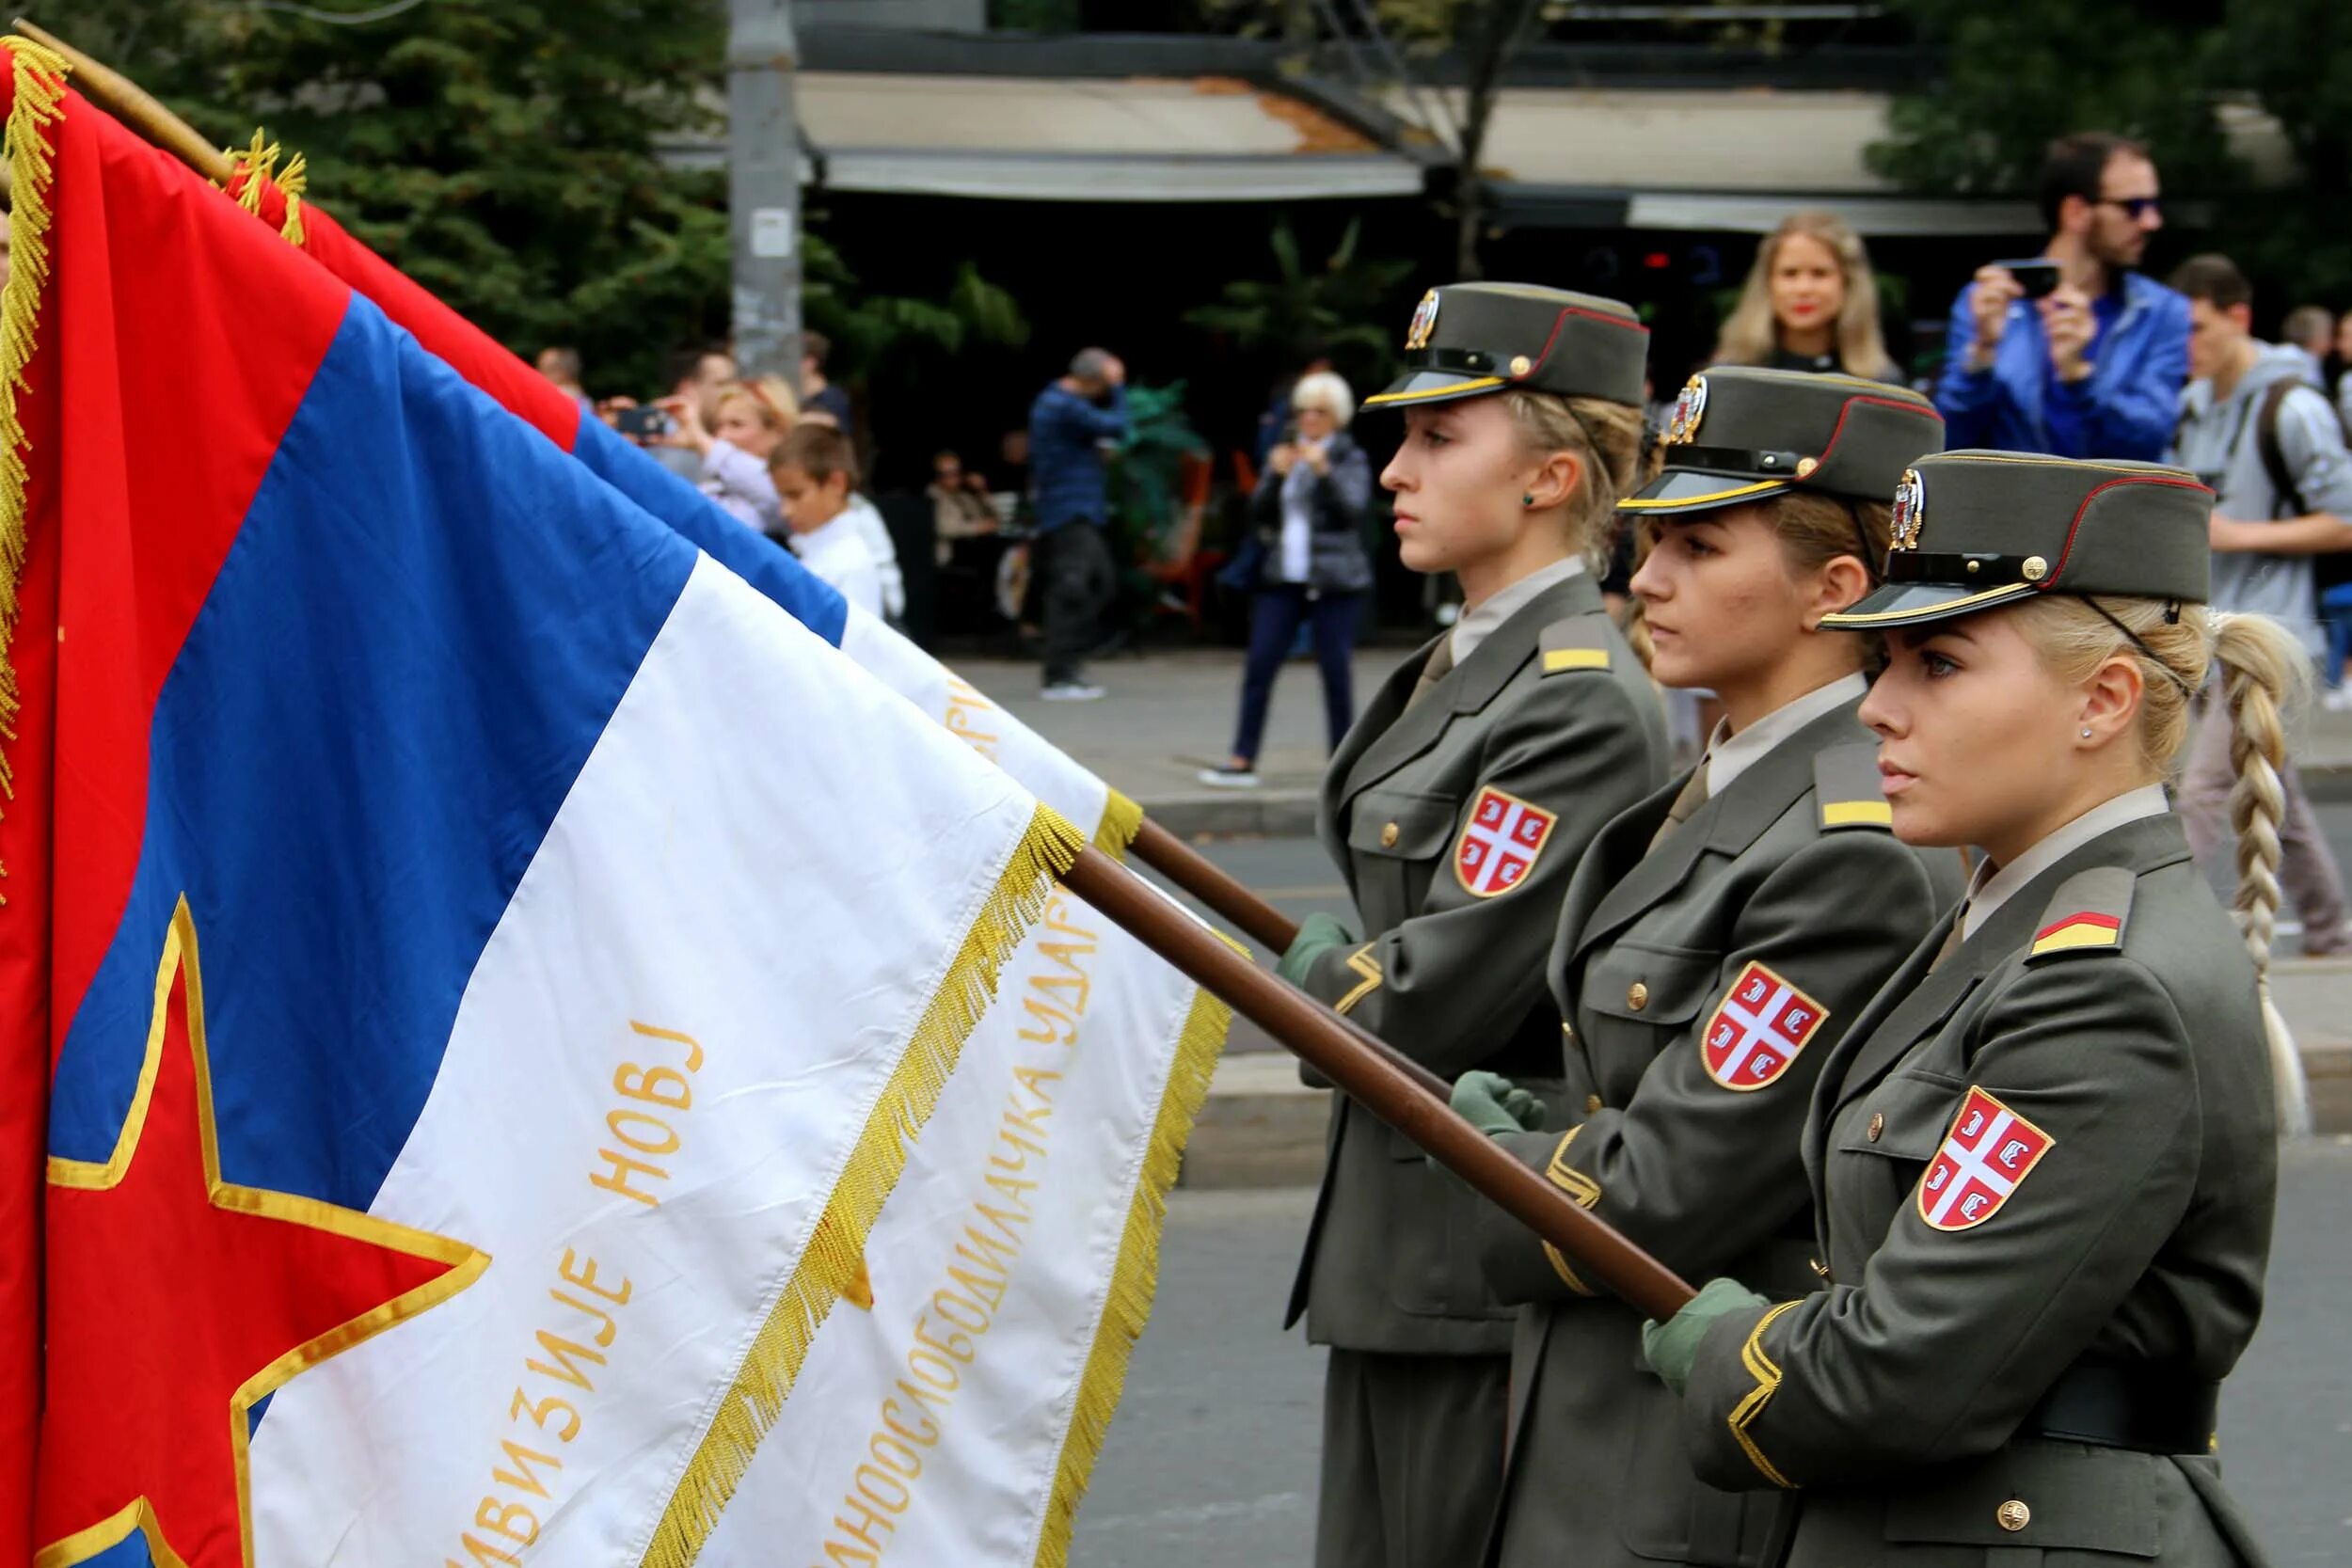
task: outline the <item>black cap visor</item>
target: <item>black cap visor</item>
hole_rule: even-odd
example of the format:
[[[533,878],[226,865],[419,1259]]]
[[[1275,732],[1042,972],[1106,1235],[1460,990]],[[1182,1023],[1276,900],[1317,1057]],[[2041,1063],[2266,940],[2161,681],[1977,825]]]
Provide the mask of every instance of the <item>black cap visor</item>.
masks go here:
[[[1502,376],[1468,374],[1431,369],[1417,369],[1407,372],[1385,390],[1363,400],[1362,408],[1391,410],[1445,402],[1491,393],[1509,385]]]
[[[1793,479],[1758,478],[1754,472],[1669,467],[1634,496],[1619,501],[1618,511],[1646,515],[1670,515],[1701,512],[1770,499],[1792,487]]]
[[[1895,581],[1880,586],[1845,610],[1824,616],[1820,624],[1826,629],[1855,631],[1882,631],[1952,619],[2005,606],[2029,597],[2038,592],[2032,584],[2021,581],[1992,587],[1920,581]]]

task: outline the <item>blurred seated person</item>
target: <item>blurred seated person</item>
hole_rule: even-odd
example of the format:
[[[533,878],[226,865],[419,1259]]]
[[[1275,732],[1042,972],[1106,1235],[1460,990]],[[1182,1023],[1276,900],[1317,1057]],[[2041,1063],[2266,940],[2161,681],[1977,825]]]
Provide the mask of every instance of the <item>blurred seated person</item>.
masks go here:
[[[884,614],[881,573],[851,511],[858,474],[850,443],[839,431],[814,421],[803,421],[785,436],[771,457],[769,466],[789,546],[812,573],[838,589],[851,605],[880,618]]]
[[[964,471],[959,453],[945,450],[934,456],[934,478],[926,490],[933,505],[938,563],[947,564],[956,541],[995,534],[1001,525],[983,475]]]
[[[701,459],[695,482],[723,510],[755,530],[768,533],[780,526],[778,499],[768,470],[768,462],[799,416],[790,390],[779,379],[769,377],[757,382],[737,382],[721,388],[712,399],[712,417],[707,425],[700,398],[676,395],[660,403],[675,425],[663,439],[668,446],[693,451]]]

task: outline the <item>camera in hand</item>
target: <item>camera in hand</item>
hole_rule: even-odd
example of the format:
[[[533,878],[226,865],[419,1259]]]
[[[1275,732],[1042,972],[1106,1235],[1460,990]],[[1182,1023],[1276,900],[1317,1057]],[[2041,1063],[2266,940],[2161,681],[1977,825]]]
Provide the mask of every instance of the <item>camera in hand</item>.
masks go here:
[[[614,426],[620,435],[642,439],[652,438],[667,434],[673,426],[670,416],[659,406],[643,405],[619,410]]]
[[[2035,258],[1996,261],[1992,263],[2009,272],[2017,281],[2026,299],[2038,299],[2049,295],[2058,288],[2060,278],[2058,263],[2045,259]]]

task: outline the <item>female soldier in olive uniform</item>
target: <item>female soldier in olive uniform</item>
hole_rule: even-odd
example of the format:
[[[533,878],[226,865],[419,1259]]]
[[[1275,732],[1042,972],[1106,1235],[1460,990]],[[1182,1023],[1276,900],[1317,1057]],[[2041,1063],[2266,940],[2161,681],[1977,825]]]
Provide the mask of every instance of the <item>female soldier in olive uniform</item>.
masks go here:
[[[1736,1269],[1798,1292],[1812,1284],[1810,1222],[1798,1148],[1809,1090],[1823,1056],[1963,888],[1959,856],[1911,850],[1892,837],[1869,732],[1855,716],[1867,689],[1866,640],[1821,626],[1870,590],[1888,546],[1889,498],[1906,467],[1941,445],[1942,422],[1926,398],[1874,383],[1787,372],[1722,368],[1692,379],[1667,432],[1665,472],[1620,510],[1640,517],[1649,549],[1632,580],[1664,685],[1713,689],[1728,712],[1697,769],[1612,821],[1576,870],[1550,958],[1549,981],[1563,1016],[1566,1084],[1546,1132],[1502,1132],[1514,1152],[1671,1267],[1696,1275]],[[1676,1399],[1640,1366],[1640,1313],[1586,1289],[1565,1259],[1490,1206],[1479,1221],[1488,1279],[1504,1300],[1524,1303],[1513,1345],[1510,1466],[1490,1553],[1508,1568],[1672,1562],[1739,1568],[1760,1560],[1774,1505],[1697,1484],[1681,1446]],[[1456,1106],[1497,1132],[1491,1080],[1473,1074],[1456,1085]]]
[[[1569,873],[1594,831],[1663,780],[1666,741],[1654,690],[1608,618],[1583,560],[1636,462],[1646,333],[1622,304],[1548,289],[1471,283],[1430,292],[1414,315],[1406,379],[1366,405],[1404,411],[1405,442],[1386,471],[1404,562],[1415,570],[1457,572],[1467,595],[1464,618],[1390,678],[1337,752],[1323,789],[1321,831],[1366,924],[1360,941],[1326,917],[1310,921],[1281,964],[1284,975],[1449,1079],[1471,1068],[1548,1072],[1558,1058],[1540,963]],[[1474,1556],[1500,1479],[1509,1313],[1482,1291],[1466,1223],[1475,1196],[1368,1112],[1342,1098],[1333,1104],[1327,1169],[1286,1323],[1306,1315],[1310,1340],[1328,1346],[1317,1562],[1349,1568],[1453,1568]]]
[[[2259,1560],[2210,1456],[2217,1386],[2249,1339],[2260,1307],[2276,1181],[2272,1088],[2253,949],[2266,955],[2276,863],[2251,865],[2244,938],[2209,894],[2160,786],[2211,660],[2221,665],[2255,842],[2275,844],[2280,698],[2302,658],[2275,624],[2206,614],[2210,493],[2178,469],[1966,451],[1921,461],[1899,495],[1890,581],[1840,623],[1890,630],[1893,660],[1862,711],[1876,732],[1897,834],[1917,845],[1976,844],[1986,855],[1957,921],[1921,945],[1824,1065],[1804,1137],[1829,1286],[1777,1306],[1723,1278],[1646,1339],[1649,1361],[1684,1397],[1684,1431],[1701,1476],[1722,1487],[1802,1488],[1786,1562],[1808,1568],[2139,1560],[2203,1568]]]

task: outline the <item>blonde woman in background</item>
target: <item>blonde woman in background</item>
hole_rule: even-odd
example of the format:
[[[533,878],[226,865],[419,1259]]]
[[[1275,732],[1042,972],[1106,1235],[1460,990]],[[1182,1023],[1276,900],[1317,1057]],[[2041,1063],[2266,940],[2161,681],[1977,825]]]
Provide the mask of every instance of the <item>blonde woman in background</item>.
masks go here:
[[[1903,379],[1884,348],[1874,277],[1862,240],[1837,215],[1822,210],[1803,210],[1789,215],[1760,245],[1738,304],[1719,334],[1713,363],[1844,374],[1891,383]]]

